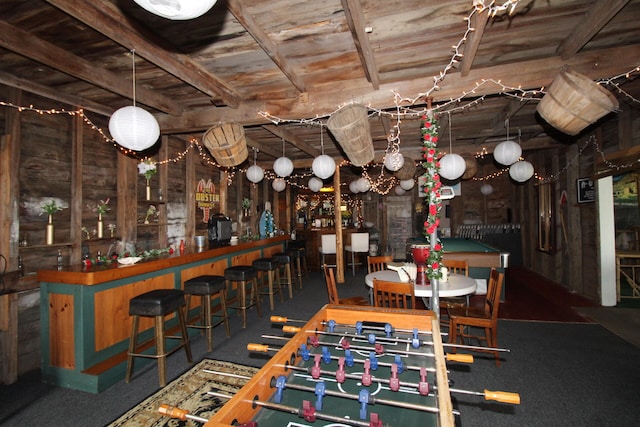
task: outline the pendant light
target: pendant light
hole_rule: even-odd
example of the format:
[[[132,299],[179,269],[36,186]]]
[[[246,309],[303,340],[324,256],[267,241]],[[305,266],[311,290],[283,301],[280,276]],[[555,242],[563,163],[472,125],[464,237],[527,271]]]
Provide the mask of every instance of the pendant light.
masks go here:
[[[401,180],[399,184],[401,188],[407,191],[408,191],[414,188],[415,182],[413,179],[409,179],[405,180]]]
[[[283,137],[283,156],[275,160],[273,165],[274,171],[278,176],[283,177],[287,177],[293,172],[294,166],[291,160],[285,156],[285,141]]]
[[[511,178],[515,181],[520,182],[526,182],[532,177],[534,173],[534,169],[533,165],[529,162],[522,160],[517,162],[510,166],[509,170],[509,174]]]
[[[113,113],[109,120],[109,131],[112,137],[119,145],[130,150],[137,151],[142,151],[148,149],[156,143],[160,135],[160,130],[159,125],[155,117],[145,110],[136,106],[136,96],[135,57],[135,50],[131,50],[133,65],[133,105],[120,108]]]
[[[508,118],[505,122],[507,133],[507,139],[496,146],[493,153],[495,160],[499,163],[503,165],[508,166],[516,162],[520,157],[522,153],[521,146],[515,142],[509,139],[509,121]]]
[[[363,177],[362,177],[357,180],[358,184],[358,188],[360,192],[365,193],[369,191],[371,187],[371,184],[367,178]]]
[[[254,183],[261,182],[264,177],[264,172],[262,168],[256,164],[257,160],[257,150],[254,146],[254,164],[247,169],[246,175],[248,180]]]
[[[308,185],[309,189],[314,192],[319,192],[323,185],[323,181],[316,177],[313,177],[309,180]]]
[[[480,192],[485,196],[492,194],[493,190],[493,188],[491,184],[485,183],[480,187]]]
[[[272,183],[272,187],[275,191],[279,192],[283,191],[286,187],[286,183],[284,179],[282,178],[275,178]]]
[[[351,181],[349,185],[349,190],[354,194],[356,194],[360,192],[360,190],[358,180],[353,180],[355,181]]]
[[[187,20],[196,18],[202,15],[211,9],[218,0],[135,0],[133,1],[149,12],[164,18],[172,20]]]
[[[312,169],[315,175],[321,179],[326,179],[330,177],[335,173],[336,165],[334,160],[329,156],[324,154],[323,141],[323,135],[322,124],[321,127],[321,152],[322,154],[314,159],[312,165]]]
[[[447,154],[440,159],[439,175],[444,178],[452,181],[457,179],[464,174],[466,167],[466,163],[463,157],[457,154],[454,154],[452,148],[452,138],[451,134],[452,130],[451,117],[451,113],[449,113],[449,130],[450,150],[450,154]]]
[[[404,159],[403,155],[399,152],[392,152],[385,155],[384,163],[386,168],[391,171],[398,171],[404,164]]]

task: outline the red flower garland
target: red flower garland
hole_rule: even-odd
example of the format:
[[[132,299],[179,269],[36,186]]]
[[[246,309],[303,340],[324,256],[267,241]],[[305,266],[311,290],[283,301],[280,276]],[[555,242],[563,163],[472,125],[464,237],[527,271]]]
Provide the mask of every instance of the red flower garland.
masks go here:
[[[440,189],[442,185],[439,174],[439,169],[440,165],[437,153],[438,131],[439,127],[434,114],[431,111],[429,114],[422,117],[423,123],[421,131],[423,140],[423,160],[422,165],[425,169],[423,190],[426,194],[425,201],[428,205],[428,214],[427,219],[424,224],[425,231],[425,235],[428,239],[432,234],[436,232],[440,222],[440,213],[442,206],[440,195]],[[442,246],[438,241],[430,250],[426,262],[426,274],[429,279],[437,279],[441,278],[441,273],[440,269],[442,257]]]

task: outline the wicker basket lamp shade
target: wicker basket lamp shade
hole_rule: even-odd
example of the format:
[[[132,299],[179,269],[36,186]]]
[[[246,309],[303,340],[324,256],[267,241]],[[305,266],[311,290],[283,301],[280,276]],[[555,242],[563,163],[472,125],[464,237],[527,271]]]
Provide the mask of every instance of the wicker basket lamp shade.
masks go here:
[[[235,123],[223,123],[212,127],[205,132],[203,136],[203,142],[218,164],[225,167],[229,167],[236,166],[247,159],[248,153],[244,131],[242,125]]]
[[[374,160],[374,149],[371,134],[370,125],[368,119],[367,108],[359,104],[350,104],[343,107],[332,115],[327,122],[327,126],[338,142],[353,165],[358,166],[363,166]]]

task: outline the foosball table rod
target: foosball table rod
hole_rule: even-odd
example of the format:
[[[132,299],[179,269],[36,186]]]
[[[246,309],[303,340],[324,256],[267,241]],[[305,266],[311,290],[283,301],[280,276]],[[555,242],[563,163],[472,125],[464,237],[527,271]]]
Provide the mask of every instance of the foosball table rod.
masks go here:
[[[165,404],[161,404],[158,410],[160,414],[183,421],[191,420],[196,421],[201,423],[205,423],[209,421],[208,419],[189,414],[187,410],[179,408]]]
[[[303,401],[303,408],[298,408],[281,404],[261,401],[256,399],[252,400],[243,400],[255,406],[261,406],[270,409],[292,414],[304,419],[308,422],[314,422],[318,419],[344,425],[348,425],[358,427],[383,427],[382,423],[378,418],[378,414],[370,413],[370,422],[349,419],[316,411],[310,401]],[[217,397],[230,399],[232,396],[210,391],[206,394]]]
[[[373,351],[377,354],[389,353],[390,354],[398,354],[410,356],[431,357],[431,358],[435,357],[435,354],[428,352],[414,352],[406,350],[401,350],[385,349],[382,345],[378,344],[372,347],[353,345],[347,340],[342,340],[338,343],[333,343],[320,341],[313,337],[308,337],[308,343],[314,347],[317,347],[321,345],[333,347],[339,347],[344,350],[351,349],[365,351]],[[473,355],[467,354],[448,353],[444,355],[446,361],[464,363],[473,363]],[[284,337],[269,335],[264,335],[261,337],[265,338],[279,340],[288,340],[288,338]],[[260,351],[256,349],[252,349],[255,351]],[[252,344],[256,346],[260,344]]]

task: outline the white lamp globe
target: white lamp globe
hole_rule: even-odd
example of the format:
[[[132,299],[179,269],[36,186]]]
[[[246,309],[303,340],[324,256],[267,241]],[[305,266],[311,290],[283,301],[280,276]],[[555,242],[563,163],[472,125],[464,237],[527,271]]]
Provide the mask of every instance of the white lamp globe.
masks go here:
[[[272,187],[275,191],[279,192],[283,191],[286,187],[286,183],[284,179],[282,178],[275,178],[272,183]]]
[[[405,194],[407,192],[403,188],[398,185],[396,186],[395,186],[394,190],[396,194],[396,195],[401,196]]]
[[[439,175],[444,178],[448,180],[454,180],[462,176],[466,168],[466,163],[463,157],[457,154],[447,154],[441,158],[439,162],[440,164]]]
[[[509,169],[509,174],[511,178],[515,181],[520,182],[525,182],[531,178],[534,173],[534,169],[531,163],[524,161],[518,161],[512,165]]]
[[[408,179],[406,180],[401,180],[399,184],[401,188],[407,191],[411,190],[414,187],[415,183],[413,179]]]
[[[367,178],[361,177],[356,181],[358,184],[358,188],[360,192],[364,193],[370,190],[371,186],[371,184]]]
[[[493,191],[493,187],[490,184],[486,183],[484,183],[480,188],[480,192],[485,196],[491,195]]]
[[[282,177],[286,177],[290,175],[293,171],[294,167],[292,162],[289,158],[285,157],[280,157],[274,161],[274,171],[278,176]]]
[[[202,15],[212,8],[217,0],[134,0],[139,6],[152,13],[167,19],[176,20],[186,20],[196,18]]]
[[[247,170],[246,175],[248,180],[254,183],[257,183],[261,181],[264,177],[264,173],[263,169],[259,166],[255,165],[251,165]]]
[[[134,151],[142,151],[148,149],[156,143],[160,135],[160,129],[157,121],[154,116],[144,109],[134,106],[126,106],[115,111],[110,118],[109,123],[109,131],[114,140],[123,147]]]
[[[522,153],[522,149],[520,145],[515,142],[510,140],[507,140],[502,142],[496,146],[493,153],[494,157],[497,162],[506,166],[510,165],[516,162],[520,157]]]
[[[327,155],[323,154],[314,159],[312,165],[312,169],[315,175],[321,179],[326,179],[332,176],[335,172],[336,165],[334,159]]]
[[[386,168],[391,171],[396,171],[400,169],[404,164],[404,158],[402,154],[398,152],[391,153],[387,153],[385,157],[384,162]]]
[[[323,181],[316,177],[313,177],[309,180],[308,185],[309,189],[314,192],[319,192],[323,185]]]
[[[354,180],[356,181],[351,181],[349,185],[349,189],[352,193],[356,194],[360,192],[358,180]]]

